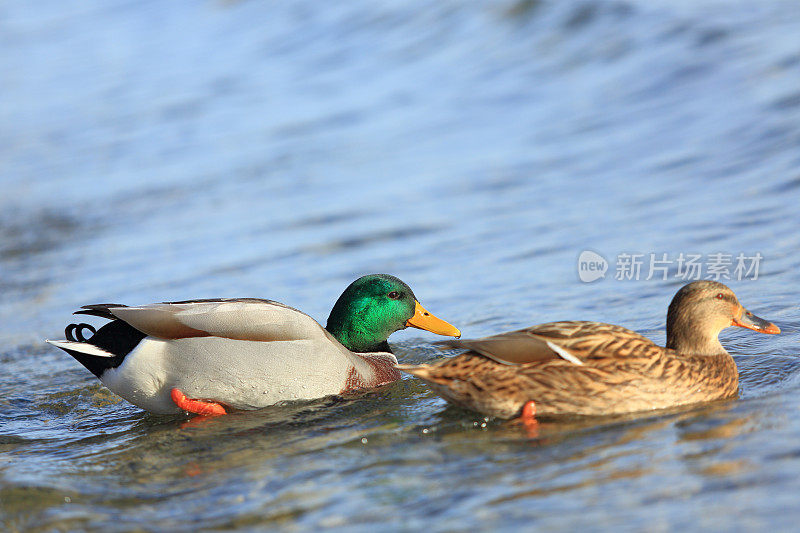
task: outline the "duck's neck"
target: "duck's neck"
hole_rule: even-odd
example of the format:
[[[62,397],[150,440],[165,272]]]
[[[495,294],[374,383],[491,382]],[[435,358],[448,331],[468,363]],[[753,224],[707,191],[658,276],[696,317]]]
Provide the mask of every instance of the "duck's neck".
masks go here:
[[[696,324],[684,315],[673,316],[669,314],[667,322],[667,338],[666,347],[683,354],[702,355],[718,355],[727,353],[718,338],[719,331],[705,329]]]
[[[344,346],[349,350],[356,353],[373,353],[378,352],[393,353],[387,341],[377,342],[371,341],[362,337],[357,334],[341,331],[337,332],[329,330],[329,332]]]
[[[378,338],[374,333],[367,331],[358,324],[345,320],[337,320],[333,317],[330,317],[325,328],[344,346],[350,351],[358,353],[383,352],[392,353],[386,338]]]
[[[384,342],[374,346],[370,349],[365,351],[368,352],[378,352],[393,353],[388,343],[388,341],[382,341]]]

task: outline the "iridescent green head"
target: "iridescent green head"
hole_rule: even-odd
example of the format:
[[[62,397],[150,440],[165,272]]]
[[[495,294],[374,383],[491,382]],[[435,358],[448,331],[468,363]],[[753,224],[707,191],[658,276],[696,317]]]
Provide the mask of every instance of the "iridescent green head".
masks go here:
[[[327,322],[326,329],[349,350],[362,353],[369,352],[390,352],[387,340],[392,333],[410,326],[430,331],[441,335],[460,336],[459,330],[446,322],[433,316],[420,305],[410,287],[399,279],[388,274],[373,274],[359,278],[348,286],[333,306]]]

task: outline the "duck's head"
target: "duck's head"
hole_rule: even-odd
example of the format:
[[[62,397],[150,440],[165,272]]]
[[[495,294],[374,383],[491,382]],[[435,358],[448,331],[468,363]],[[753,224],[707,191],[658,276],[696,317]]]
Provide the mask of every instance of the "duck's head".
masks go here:
[[[361,277],[348,286],[333,306],[327,322],[326,329],[349,350],[356,352],[390,351],[387,340],[392,333],[410,326],[426,330],[438,334],[459,337],[461,332],[450,324],[434,316],[422,307],[409,286],[396,277],[385,274],[374,274]]]
[[[703,280],[687,284],[676,293],[669,307],[667,319],[667,347],[682,353],[709,355],[724,353],[724,349],[718,339],[718,334],[724,329],[731,326],[743,327],[767,334],[776,334],[781,332],[776,325],[754,315],[743,307],[732,290],[724,284],[715,281]]]

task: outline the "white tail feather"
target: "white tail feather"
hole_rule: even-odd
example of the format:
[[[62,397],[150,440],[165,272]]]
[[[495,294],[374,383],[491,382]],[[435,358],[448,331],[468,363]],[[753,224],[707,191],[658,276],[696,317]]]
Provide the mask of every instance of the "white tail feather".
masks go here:
[[[90,355],[101,357],[113,357],[115,355],[91,344],[83,342],[67,341],[56,341],[46,340],[47,343],[66,350],[70,350]]]

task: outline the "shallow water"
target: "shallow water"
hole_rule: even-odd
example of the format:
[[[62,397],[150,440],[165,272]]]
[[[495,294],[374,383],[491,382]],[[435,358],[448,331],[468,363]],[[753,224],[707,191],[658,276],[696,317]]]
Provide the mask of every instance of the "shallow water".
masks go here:
[[[17,3],[0,7],[0,187],[0,520],[6,530],[290,529],[389,527],[393,529],[506,528],[674,530],[794,529],[799,519],[800,454],[798,274],[800,239],[800,13],[795,2],[570,0],[479,3],[410,1],[401,5],[237,2],[175,3],[83,2],[79,8],[59,2]],[[763,255],[758,278],[729,281],[745,306],[783,328],[777,337],[727,329],[721,337],[741,368],[741,399],[643,417],[544,424],[538,439],[529,439],[519,428],[447,406],[417,381],[410,378],[366,394],[241,413],[197,425],[181,417],[155,417],[116,398],[74,361],[42,340],[59,337],[73,310],[83,304],[108,301],[135,303],[215,296],[258,296],[284,301],[322,321],[344,286],[362,273],[391,272],[409,283],[424,306],[473,337],[557,319],[593,319],[623,324],[663,343],[665,309],[680,283],[673,263],[667,279],[615,280],[615,259],[621,253],[716,253]],[[390,339],[402,362],[428,361],[440,356],[427,333],[406,330]],[[583,250],[597,251],[611,263],[605,279],[582,284],[575,263]]]

